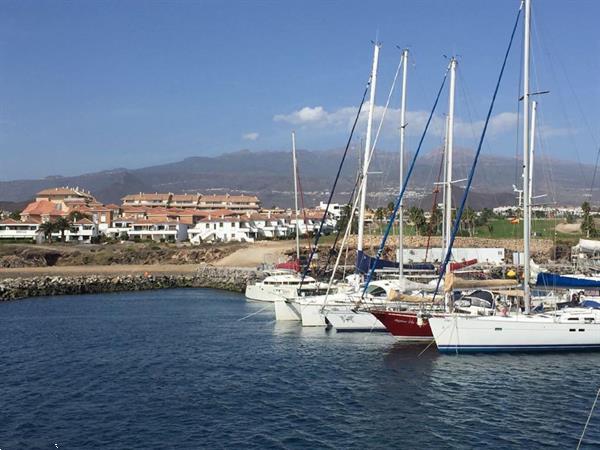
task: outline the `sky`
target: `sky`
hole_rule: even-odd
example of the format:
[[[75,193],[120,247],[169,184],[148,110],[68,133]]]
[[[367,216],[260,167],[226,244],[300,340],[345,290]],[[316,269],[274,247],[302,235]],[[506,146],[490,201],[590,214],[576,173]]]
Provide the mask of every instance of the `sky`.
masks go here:
[[[408,150],[414,150],[451,55],[458,57],[455,138],[456,147],[475,148],[519,6],[519,0],[487,1],[472,0],[334,1],[183,1],[91,1],[0,0],[0,122],[1,180],[80,174],[121,167],[134,168],[181,160],[190,156],[214,155],[246,149],[261,151],[290,149],[290,131],[296,130],[298,148],[316,150],[343,148],[371,68],[374,39],[382,43],[376,97],[376,127],[382,118],[402,48],[409,48],[407,108]],[[533,0],[532,91],[551,90],[539,98],[538,121],[539,150],[551,157],[593,164],[600,144],[600,32],[597,27],[600,1]],[[519,154],[517,127],[522,38],[520,25],[498,98],[483,151],[508,156]],[[382,152],[398,149],[400,85],[392,93],[377,146]],[[424,151],[442,145],[448,91],[442,95]],[[366,116],[361,116],[355,142],[365,135]]]

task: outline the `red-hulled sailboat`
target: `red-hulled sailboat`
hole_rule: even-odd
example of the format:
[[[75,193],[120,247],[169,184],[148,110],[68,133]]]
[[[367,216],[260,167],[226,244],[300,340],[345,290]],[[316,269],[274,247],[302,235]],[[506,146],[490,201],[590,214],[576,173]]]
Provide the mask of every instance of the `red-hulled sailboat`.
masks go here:
[[[374,310],[369,311],[381,322],[382,322],[389,332],[396,337],[402,340],[411,341],[429,341],[433,339],[432,331],[428,322],[428,316],[416,312],[410,311]]]

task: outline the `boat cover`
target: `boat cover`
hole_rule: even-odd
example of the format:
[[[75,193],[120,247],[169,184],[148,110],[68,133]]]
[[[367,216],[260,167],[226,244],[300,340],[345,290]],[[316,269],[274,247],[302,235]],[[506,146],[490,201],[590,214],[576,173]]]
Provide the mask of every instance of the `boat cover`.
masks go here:
[[[368,273],[376,259],[359,250],[357,253],[356,269],[361,273]],[[434,265],[430,263],[410,263],[402,265],[404,268],[410,270],[434,270]],[[379,259],[375,268],[376,270],[386,268],[399,268],[399,263],[388,260]]]
[[[292,261],[287,261],[283,263],[280,263],[276,265],[275,266],[276,269],[287,269],[292,270],[298,272],[300,272],[301,269],[299,260],[290,260]]]
[[[595,240],[581,239],[579,241],[578,247],[579,245],[580,250],[593,252],[594,251],[600,251],[600,241]]]
[[[600,288],[600,279],[579,278],[572,276],[565,276],[553,273],[543,272],[538,274],[536,285],[539,286],[547,286],[569,288],[578,288],[582,289],[591,288]]]
[[[453,262],[449,264],[449,270],[451,271],[455,271],[472,265],[477,264],[478,260],[476,259],[469,259],[471,260],[466,260]]]
[[[600,302],[595,301],[591,300],[585,300],[581,302],[580,306],[584,308],[600,309]]]

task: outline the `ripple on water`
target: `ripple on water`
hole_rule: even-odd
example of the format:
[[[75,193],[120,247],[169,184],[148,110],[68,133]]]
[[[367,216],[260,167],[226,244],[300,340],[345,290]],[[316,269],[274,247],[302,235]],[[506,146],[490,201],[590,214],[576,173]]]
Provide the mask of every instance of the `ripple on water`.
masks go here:
[[[151,448],[155,447],[202,448],[574,448],[600,383],[600,354],[441,356],[432,347],[421,355],[424,345],[402,344],[385,334],[339,334],[273,322],[273,311],[261,304],[246,303],[241,296],[212,290],[174,290],[29,300],[0,304],[3,325],[0,329],[0,378],[3,384],[0,436],[0,448],[52,448],[54,442],[73,448]],[[600,411],[596,411],[588,428],[584,448],[600,447]]]

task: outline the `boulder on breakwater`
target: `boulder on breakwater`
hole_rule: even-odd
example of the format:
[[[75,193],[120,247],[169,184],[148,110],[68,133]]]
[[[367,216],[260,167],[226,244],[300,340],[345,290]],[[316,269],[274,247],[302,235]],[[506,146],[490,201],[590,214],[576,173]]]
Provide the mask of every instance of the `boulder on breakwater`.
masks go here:
[[[0,300],[10,300],[29,297],[60,295],[87,294],[110,292],[131,291],[171,288],[212,288],[238,292],[244,292],[246,285],[261,278],[261,274],[257,270],[238,268],[228,268],[205,266],[199,268],[195,274],[165,275],[142,274],[132,275],[88,275],[66,276],[43,276],[27,278],[8,278],[0,281]]]

